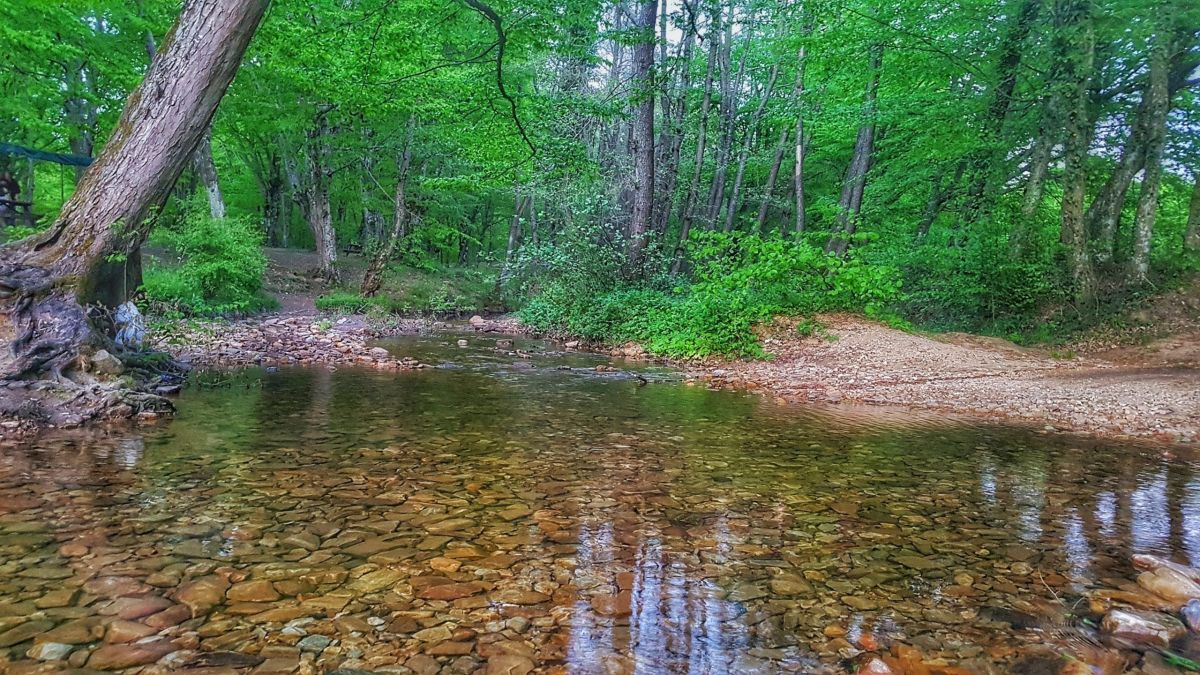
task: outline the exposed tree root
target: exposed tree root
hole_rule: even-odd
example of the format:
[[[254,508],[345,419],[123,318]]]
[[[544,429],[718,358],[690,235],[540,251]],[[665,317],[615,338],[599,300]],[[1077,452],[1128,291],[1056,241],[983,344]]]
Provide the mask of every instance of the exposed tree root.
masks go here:
[[[0,422],[5,433],[28,432],[52,426],[73,426],[94,420],[129,418],[148,414],[154,416],[173,413],[174,405],[161,394],[176,390],[187,372],[187,366],[160,352],[121,352],[73,294],[55,284],[53,275],[44,268],[5,261],[0,264],[0,339],[8,344],[0,348]],[[102,365],[100,349],[110,354]]]

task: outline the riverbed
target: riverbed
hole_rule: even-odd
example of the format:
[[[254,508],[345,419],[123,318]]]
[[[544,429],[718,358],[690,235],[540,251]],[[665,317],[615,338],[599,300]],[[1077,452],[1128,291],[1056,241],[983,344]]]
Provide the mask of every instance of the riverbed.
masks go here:
[[[951,672],[1003,672],[1072,647],[1060,623],[1078,610],[1085,592],[1131,580],[1130,555],[1142,552],[1200,565],[1200,458],[1184,450],[1092,440],[926,414],[872,409],[784,405],[755,395],[690,386],[669,370],[575,353],[517,336],[442,333],[381,343],[394,356],[434,366],[405,372],[335,368],[256,369],[182,395],[177,420],[133,431],[59,433],[0,453],[0,662],[10,673],[85,667],[93,670],[214,668],[213,672],[475,672],[853,673],[871,654],[897,654]]]

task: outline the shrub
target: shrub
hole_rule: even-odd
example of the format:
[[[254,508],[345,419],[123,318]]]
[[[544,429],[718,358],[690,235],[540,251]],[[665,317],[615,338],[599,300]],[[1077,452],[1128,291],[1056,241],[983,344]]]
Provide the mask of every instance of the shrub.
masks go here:
[[[193,210],[178,229],[158,232],[154,241],[170,248],[178,258],[178,265],[150,265],[145,273],[143,287],[146,297],[152,303],[187,314],[198,315],[214,315],[255,311],[271,306],[274,302],[261,294],[262,277],[268,263],[261,249],[261,235],[253,222],[247,218],[212,219]]]
[[[679,357],[700,357],[710,355],[762,355],[752,328],[779,315],[854,310],[882,318],[901,295],[898,271],[887,266],[868,267],[854,258],[836,258],[809,244],[736,233],[700,233],[693,238],[689,255],[694,264],[694,283],[666,288],[667,279],[633,282],[622,280],[609,265],[576,260],[568,249],[543,253],[544,267],[538,283],[524,282],[539,291],[520,312],[522,319],[535,327],[609,342],[638,341],[651,352]]]

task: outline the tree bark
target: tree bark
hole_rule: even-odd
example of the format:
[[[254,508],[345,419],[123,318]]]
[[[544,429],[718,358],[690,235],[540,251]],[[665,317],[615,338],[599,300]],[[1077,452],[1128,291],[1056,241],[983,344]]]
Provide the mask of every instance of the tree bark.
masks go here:
[[[268,158],[268,164],[263,182],[264,200],[264,222],[268,244],[275,247],[287,247],[288,241],[289,220],[284,192],[284,177],[282,172],[281,161],[273,152]]]
[[[380,287],[382,271],[395,253],[396,247],[406,238],[408,214],[407,203],[407,187],[413,151],[413,139],[416,127],[416,117],[410,117],[407,126],[405,143],[398,162],[398,176],[394,199],[394,215],[391,233],[377,250],[364,276],[360,289],[362,296],[371,296],[377,293]]]
[[[332,108],[323,105],[316,116],[314,129],[309,132],[309,183],[306,194],[308,222],[313,235],[319,263],[318,275],[331,283],[335,283],[340,279],[337,267],[337,246],[330,201],[330,170],[328,163],[330,149],[328,139],[329,129],[327,116]]]
[[[757,230],[760,236],[765,234],[765,226],[772,197],[782,164],[782,160],[787,148],[787,144],[790,130],[785,127],[780,133],[768,178],[760,204],[756,221]]]
[[[1184,239],[1184,250],[1192,252],[1200,252],[1200,170],[1194,170],[1194,184],[1189,203],[1188,216]]]
[[[1146,111],[1148,116],[1144,174],[1135,217],[1133,251],[1130,264],[1131,282],[1135,284],[1147,283],[1149,274],[1151,241],[1158,204],[1162,171],[1163,154],[1166,141],[1166,119],[1170,106],[1170,96],[1168,90],[1170,43],[1170,37],[1165,32],[1158,34],[1151,49],[1146,100]]]
[[[663,133],[665,144],[665,166],[657,173],[662,176],[662,186],[655,211],[656,220],[655,229],[660,235],[666,232],[673,207],[678,181],[688,100],[688,94],[691,89],[691,66],[696,36],[690,25],[685,30],[678,70],[679,76],[670,117],[667,121],[668,130],[664,129]],[[665,20],[663,29],[665,33]]]
[[[94,298],[97,276],[107,258],[135,254],[153,224],[148,215],[175,183],[205,131],[267,6],[266,0],[189,0],[142,83],[131,93],[122,114],[101,155],[84,176],[73,196],[64,206],[56,223],[41,234],[0,250],[0,337],[12,342],[0,359],[0,377],[7,379],[31,377],[48,371],[58,379],[76,362],[86,344],[101,338],[82,307]]]
[[[743,183],[746,165],[757,134],[757,129],[774,88],[779,72],[779,63],[772,66],[768,80],[759,102],[752,116],[746,129],[742,147],[738,161],[738,165],[728,204],[724,226],[724,232],[732,231],[739,206],[740,191]]]
[[[806,46],[801,46],[798,55],[798,67],[797,82],[795,87],[797,104],[801,108],[797,114],[795,129],[795,160],[793,172],[793,181],[795,217],[795,230],[797,234],[804,232],[806,227],[806,218],[804,162],[807,145],[805,137],[805,124],[802,106],[805,92]]]
[[[743,50],[736,75],[732,74],[731,56],[733,39],[733,17],[731,8],[731,15],[725,26],[724,39],[720,61],[720,97],[719,106],[721,122],[721,138],[717,153],[713,180],[711,186],[705,224],[710,230],[714,227],[718,217],[720,208],[724,201],[725,188],[737,113],[737,107],[734,95],[732,81],[742,79],[749,50],[749,45]]]
[[[882,56],[882,46],[872,48],[871,73],[864,98],[863,119],[858,132],[851,161],[848,167],[839,203],[839,208],[835,229],[826,246],[826,251],[839,256],[845,255],[852,237],[856,232],[868,172],[871,164],[874,147],[876,98],[879,84]]]
[[[989,179],[995,171],[994,166],[1007,150],[999,143],[1012,101],[1023,53],[1022,47],[1038,17],[1043,0],[1023,0],[1016,17],[1005,36],[1000,49],[1000,55],[997,65],[997,83],[984,119],[983,132],[984,147],[972,154],[969,163],[970,184],[967,190],[966,204],[968,212],[966,220],[971,223],[989,211]]]
[[[92,101],[94,91],[89,78],[86,64],[76,59],[66,68],[66,84],[68,96],[65,102],[64,110],[70,133],[69,144],[72,154],[89,158],[93,156],[94,148],[94,136],[97,116],[95,106]],[[81,180],[88,167],[75,166],[74,170],[76,184]]]
[[[1096,291],[1096,281],[1089,250],[1089,239],[1083,209],[1087,184],[1086,161],[1090,142],[1088,106],[1089,100],[1088,91],[1094,63],[1095,40],[1088,0],[1059,0],[1056,57],[1059,61],[1057,71],[1061,73],[1066,84],[1064,102],[1064,144],[1063,197],[1061,209],[1061,241],[1067,245],[1075,298],[1082,305],[1093,305]]]
[[[718,55],[718,46],[717,32],[714,27],[709,37],[709,45],[704,85],[698,124],[696,152],[694,156],[692,175],[687,194],[680,210],[680,232],[673,258],[671,270],[672,274],[678,274],[682,265],[685,247],[695,215],[698,199],[699,184],[702,173],[707,142],[707,130],[711,107],[713,84],[713,75]]]
[[[224,219],[226,215],[226,207],[218,179],[218,175],[211,147],[211,129],[206,129],[204,134],[193,155],[193,167],[205,190],[209,206],[210,216],[214,219]]]
[[[634,160],[635,188],[629,231],[629,263],[635,271],[641,263],[648,240],[648,233],[653,221],[655,174],[654,120],[655,113],[654,70],[654,30],[657,13],[657,0],[643,0],[639,5],[637,28],[641,36],[634,48],[634,62],[635,94],[639,99],[631,143]]]

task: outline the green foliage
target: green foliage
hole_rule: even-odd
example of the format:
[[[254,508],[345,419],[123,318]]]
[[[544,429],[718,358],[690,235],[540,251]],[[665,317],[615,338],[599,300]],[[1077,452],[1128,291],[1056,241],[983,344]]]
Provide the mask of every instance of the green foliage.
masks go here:
[[[538,328],[612,342],[637,341],[652,352],[677,357],[701,357],[711,355],[757,356],[762,354],[752,328],[779,315],[796,315],[835,311],[861,311],[873,316],[886,316],[890,306],[901,298],[898,272],[883,265],[867,266],[856,258],[838,259],[806,243],[734,233],[702,233],[693,238],[690,254],[696,283],[667,290],[643,283],[624,283],[611,276],[596,278],[579,270],[608,269],[598,261],[574,263],[569,251],[558,251],[557,273],[544,274],[540,293],[519,312],[524,321]]]
[[[427,313],[438,314],[452,314],[485,310],[492,304],[492,296],[495,286],[495,270],[489,267],[415,269],[401,265],[391,265],[385,272],[380,293],[370,297],[362,297],[356,290],[339,289],[320,296],[315,300],[317,308],[326,311],[347,313],[392,314]]]
[[[145,271],[143,289],[150,302],[184,314],[193,315],[215,315],[250,312],[267,308],[274,302],[261,294],[262,278],[268,264],[261,250],[261,237],[254,223],[248,218],[211,219],[194,208],[178,230],[159,229],[154,241],[167,247],[177,255],[177,264],[152,263]]]

